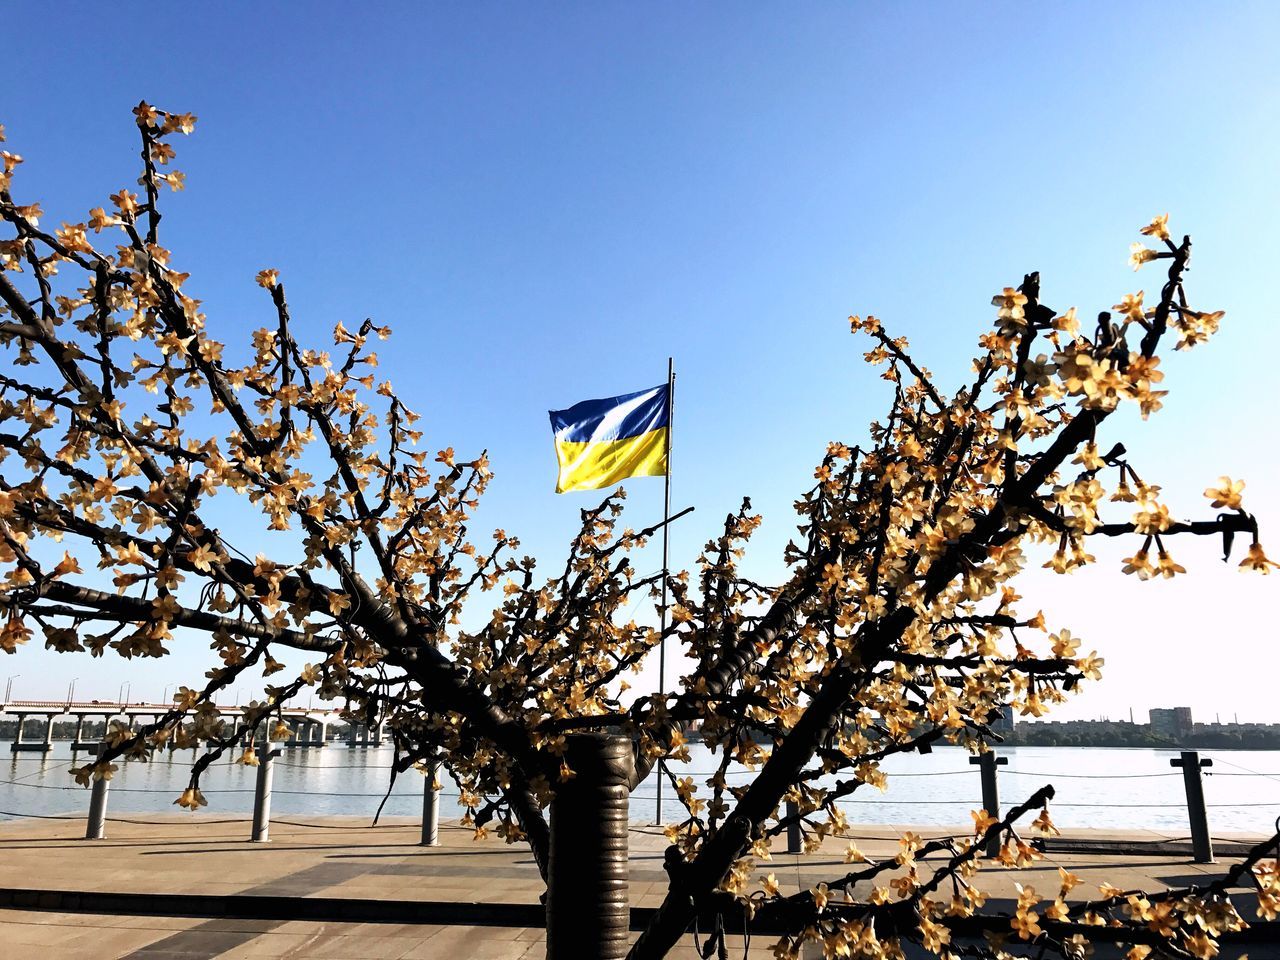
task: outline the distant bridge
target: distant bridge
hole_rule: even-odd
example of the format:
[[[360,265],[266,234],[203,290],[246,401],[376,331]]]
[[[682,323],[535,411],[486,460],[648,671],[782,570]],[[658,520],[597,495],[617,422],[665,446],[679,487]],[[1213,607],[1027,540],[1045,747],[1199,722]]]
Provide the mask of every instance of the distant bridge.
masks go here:
[[[85,741],[82,736],[86,720],[102,720],[105,724],[114,719],[123,719],[132,727],[137,719],[157,720],[172,708],[172,704],[139,702],[16,700],[0,704],[0,714],[15,717],[18,724],[10,752],[32,752],[47,753],[52,750],[54,721],[60,718],[75,719],[77,723],[71,746],[73,751],[96,752],[98,745],[96,741]],[[348,747],[381,746],[383,733],[381,724],[371,728],[341,719],[339,710],[329,707],[285,707],[279,712],[294,733],[281,745],[288,748],[324,747],[330,740],[329,728],[340,723],[348,726]],[[44,719],[43,738],[24,740],[24,728],[28,719]],[[245,710],[242,706],[217,705],[220,715],[234,720],[238,727]]]

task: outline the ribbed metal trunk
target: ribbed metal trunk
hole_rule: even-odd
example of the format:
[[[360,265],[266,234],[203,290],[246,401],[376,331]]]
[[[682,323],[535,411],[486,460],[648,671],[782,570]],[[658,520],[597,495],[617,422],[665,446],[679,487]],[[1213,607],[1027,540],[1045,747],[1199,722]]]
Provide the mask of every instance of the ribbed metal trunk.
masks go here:
[[[550,809],[550,847],[547,910],[547,960],[623,960],[629,947],[628,836],[629,781],[633,770],[631,739],[607,734],[576,734],[566,737],[565,762],[577,776],[559,785]]]

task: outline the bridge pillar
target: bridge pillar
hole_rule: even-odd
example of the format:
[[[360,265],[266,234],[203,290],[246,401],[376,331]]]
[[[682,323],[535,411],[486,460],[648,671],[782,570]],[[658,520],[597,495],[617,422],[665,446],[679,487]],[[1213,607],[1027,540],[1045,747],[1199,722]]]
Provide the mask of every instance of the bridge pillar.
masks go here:
[[[23,733],[26,715],[20,714],[17,717],[17,724],[15,732],[15,738],[12,745],[12,752],[19,752],[23,744]]]
[[[47,719],[44,740],[44,752],[48,752],[52,749],[53,731],[55,717],[51,714]]]
[[[77,724],[73,735],[72,750],[74,751],[78,749],[82,738],[85,718],[82,713],[77,716]]]
[[[373,727],[372,734],[372,745],[375,747],[379,747],[382,743],[383,727],[380,722]]]
[[[347,729],[348,748],[355,748],[358,744],[358,731],[356,721],[349,721]]]

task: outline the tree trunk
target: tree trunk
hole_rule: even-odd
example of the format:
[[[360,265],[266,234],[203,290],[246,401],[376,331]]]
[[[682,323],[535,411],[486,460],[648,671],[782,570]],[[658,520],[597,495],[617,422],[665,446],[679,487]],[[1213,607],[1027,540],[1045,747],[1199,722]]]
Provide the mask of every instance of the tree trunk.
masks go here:
[[[632,748],[630,738],[608,734],[589,733],[566,736],[565,762],[576,776],[559,786],[551,806],[549,879],[547,897],[547,960],[622,960],[628,952],[629,931],[628,870],[628,833],[629,783],[632,767]]]

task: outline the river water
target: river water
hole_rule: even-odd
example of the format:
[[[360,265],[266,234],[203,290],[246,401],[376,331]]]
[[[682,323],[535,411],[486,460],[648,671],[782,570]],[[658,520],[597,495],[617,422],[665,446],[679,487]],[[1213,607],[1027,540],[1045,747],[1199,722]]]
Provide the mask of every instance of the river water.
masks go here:
[[[999,768],[1000,798],[1005,809],[1048,782],[1058,791],[1051,813],[1058,826],[1154,830],[1179,839],[1189,834],[1182,774],[1168,763],[1179,754],[1170,750],[1020,747],[1001,750],[1010,763]],[[900,825],[947,826],[971,823],[969,811],[981,806],[979,774],[962,749],[944,746],[929,754],[891,758],[883,767],[890,774],[887,794],[866,786],[843,805],[853,828]],[[392,747],[351,748],[336,742],[320,749],[287,749],[276,762],[272,805],[275,818],[339,815],[372,816],[389,784]],[[1280,813],[1280,751],[1202,751],[1215,762],[1204,781],[1211,833],[1271,833]],[[21,754],[0,758],[0,818],[84,814],[89,792],[75,785],[68,772],[73,763],[68,743],[56,743],[49,755]],[[185,785],[193,758],[188,750],[151,763],[123,762],[110,789],[109,816],[181,811],[172,804]],[[201,786],[210,803],[203,813],[243,817],[252,811],[255,770],[222,760],[205,773]],[[423,776],[412,771],[397,778],[383,815],[402,817],[421,815]],[[651,778],[632,795],[631,815],[634,820],[652,822],[655,814],[655,781]],[[715,762],[705,747],[693,746],[691,764],[672,772],[705,777]],[[445,818],[460,816],[456,786],[446,778],[441,810]],[[669,788],[662,811],[668,823],[680,815]],[[730,782],[749,778],[747,771],[736,771]]]

